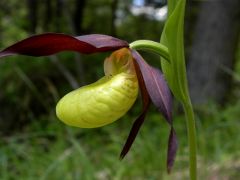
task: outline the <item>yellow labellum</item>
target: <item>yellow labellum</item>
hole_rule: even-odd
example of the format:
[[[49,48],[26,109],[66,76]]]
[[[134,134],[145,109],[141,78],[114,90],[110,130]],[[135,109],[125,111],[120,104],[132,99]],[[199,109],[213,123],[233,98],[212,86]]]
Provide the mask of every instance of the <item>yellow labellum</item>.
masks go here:
[[[110,57],[106,59],[104,64],[105,76],[96,82],[92,84],[82,87],[71,92],[64,96],[58,103],[56,109],[56,113],[59,119],[65,123],[69,125],[84,128],[93,128],[103,126],[107,124],[111,123],[115,121],[121,117],[131,108],[137,97],[138,91],[138,83],[134,68],[133,66],[132,57],[128,49],[124,48],[113,53]]]

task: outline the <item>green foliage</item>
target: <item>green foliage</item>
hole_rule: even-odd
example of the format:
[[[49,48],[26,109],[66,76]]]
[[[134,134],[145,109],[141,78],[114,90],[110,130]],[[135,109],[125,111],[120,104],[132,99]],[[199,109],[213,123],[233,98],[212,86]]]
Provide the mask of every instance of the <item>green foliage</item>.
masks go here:
[[[183,116],[176,116],[174,125],[180,138],[180,147],[173,173],[170,177],[165,174],[166,153],[163,149],[168,143],[161,138],[168,136],[168,126],[159,117],[156,111],[150,112],[148,117],[132,150],[124,161],[119,161],[118,156],[133,120],[140,109],[140,103],[125,117],[118,122],[104,128],[91,130],[67,128],[55,118],[54,109],[56,101],[72,88],[64,75],[49,58],[32,60],[23,56],[17,56],[0,61],[0,126],[1,130],[0,149],[0,179],[34,179],[38,177],[44,179],[89,179],[177,179],[187,179],[187,140]],[[197,118],[199,157],[199,175],[200,179],[222,178],[237,179],[240,175],[238,170],[240,166],[239,161],[240,137],[239,132],[239,116],[240,102],[235,102],[239,96],[239,54],[239,50],[235,77],[238,86],[233,88],[237,95],[232,102],[223,109],[215,104],[210,104],[199,111]],[[27,5],[21,1],[15,0],[0,0],[0,43],[1,49],[16,41],[29,36],[29,22],[27,22]],[[129,2],[121,1],[120,9],[124,15],[123,20],[116,27],[117,36],[130,41],[138,39],[146,39],[157,40],[164,24],[146,18],[144,15],[137,17],[131,15],[126,7]],[[109,10],[111,2],[106,0],[96,1],[87,1],[82,25],[86,33],[90,32],[99,33],[111,33],[110,22],[111,11]],[[37,32],[56,31],[73,33],[70,20],[74,6],[74,1],[70,1],[65,8],[64,17],[59,17],[54,14],[54,19],[46,18],[45,13],[44,5],[40,3]],[[109,54],[105,53],[87,56],[81,56],[83,67],[87,72],[84,76],[85,83],[89,84],[102,76],[103,59]],[[70,52],[57,55],[58,60],[70,71],[76,81],[80,83],[81,74],[78,68],[75,55]],[[168,66],[173,66],[174,76],[168,75],[169,82],[173,82],[185,77],[185,72],[177,72],[185,67],[184,63],[177,64],[168,64],[164,59],[162,67],[168,71]],[[169,17],[169,33],[176,27],[170,19],[183,16],[176,13]],[[169,15],[173,11],[177,0],[169,0]],[[172,59],[183,58],[182,51],[177,54],[172,53]],[[44,23],[45,19],[49,21],[49,27],[45,30]],[[165,45],[171,46],[174,50],[179,44],[166,44],[162,41]],[[157,57],[145,54],[147,60]],[[173,89],[183,85],[172,83]],[[183,98],[181,93],[175,92],[179,99]],[[175,37],[183,32],[178,31],[178,35],[173,33],[172,39]],[[56,22],[60,22],[60,26],[57,31]],[[53,12],[56,11],[55,3]],[[167,32],[162,33],[167,37]],[[176,42],[182,43],[182,39]]]
[[[37,179],[61,179],[63,176],[66,179],[130,179],[136,178],[141,179],[161,179],[165,180],[178,178],[183,179],[187,179],[187,141],[185,127],[182,125],[184,120],[184,116],[174,116],[178,136],[181,137],[180,147],[173,173],[169,176],[165,172],[166,153],[163,147],[167,146],[167,141],[162,138],[167,136],[169,130],[167,125],[163,119],[159,119],[159,114],[154,110],[151,111],[131,151],[123,161],[119,161],[118,157],[121,148],[127,135],[132,122],[139,109],[133,109],[129,116],[124,118],[117,123],[98,129],[90,129],[67,128],[54,117],[41,116],[41,119],[37,119],[22,132],[14,135],[1,138],[0,161],[0,179]],[[208,108],[200,110],[197,118],[199,149],[199,179],[209,179],[213,177],[218,179],[224,177],[228,179],[233,179],[239,177],[239,144],[240,136],[236,127],[240,125],[238,120],[239,114],[240,103],[227,107],[225,111],[213,104],[209,104]],[[39,127],[39,122],[47,118],[51,123],[45,127]],[[234,141],[230,141],[234,136]]]
[[[161,42],[162,44],[167,46],[169,51],[170,57],[170,62],[164,61],[166,60],[161,60],[162,69],[169,85],[175,97],[179,99],[182,102],[188,100],[188,92],[186,78],[186,71],[184,51],[183,33],[185,6],[185,0],[182,0],[177,2],[169,7],[169,17],[164,27],[164,29],[161,38]],[[174,6],[174,10],[171,10],[172,6]]]
[[[188,134],[189,154],[189,178],[192,180],[197,180],[197,147],[196,134],[195,119],[190,97],[188,89],[187,80],[184,49],[184,20],[185,12],[186,0],[180,0],[178,1],[169,1],[168,12],[168,18],[165,25],[162,33],[160,42],[168,48],[170,58],[170,62],[162,60],[161,63],[163,72],[172,92],[177,99],[182,103],[186,117],[187,130]]]

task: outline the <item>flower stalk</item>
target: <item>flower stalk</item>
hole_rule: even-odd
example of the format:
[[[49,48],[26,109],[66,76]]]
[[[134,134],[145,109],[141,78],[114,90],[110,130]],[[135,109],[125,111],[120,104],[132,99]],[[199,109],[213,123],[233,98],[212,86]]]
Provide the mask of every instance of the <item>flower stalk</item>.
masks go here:
[[[186,118],[187,130],[188,135],[189,153],[189,171],[190,179],[192,180],[196,180],[197,178],[197,156],[196,158],[197,150],[196,133],[196,128],[194,114],[192,105],[190,99],[188,99],[187,103],[184,103],[183,106]]]
[[[165,59],[165,60],[170,61],[170,59],[169,52],[167,47],[160,43],[149,40],[139,40],[135,41],[131,43],[130,44],[130,48],[132,49],[139,50],[143,50],[152,52],[157,54],[158,55],[159,55]]]

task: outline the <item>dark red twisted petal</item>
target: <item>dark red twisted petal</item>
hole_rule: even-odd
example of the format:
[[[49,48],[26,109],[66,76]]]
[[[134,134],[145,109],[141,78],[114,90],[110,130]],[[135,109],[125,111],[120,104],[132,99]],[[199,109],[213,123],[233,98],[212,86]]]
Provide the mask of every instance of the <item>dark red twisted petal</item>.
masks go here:
[[[140,88],[143,105],[143,107],[142,111],[140,115],[135,121],[131,129],[126,142],[121,152],[120,157],[122,159],[124,158],[129,151],[140,129],[145,119],[147,112],[149,108],[150,102],[150,98],[145,85],[140,69],[138,65],[134,59],[134,64],[136,72],[137,75]]]
[[[178,144],[175,130],[174,129],[172,125],[171,128],[168,141],[168,145],[167,160],[167,169],[168,173],[170,173],[172,168],[174,164],[175,159],[178,147]]]
[[[145,85],[148,93],[152,102],[163,115],[171,127],[171,132],[170,130],[168,145],[167,162],[167,166],[168,172],[170,172],[172,167],[173,166],[176,154],[178,145],[177,144],[177,140],[175,131],[173,127],[172,118],[172,96],[167,84],[161,71],[153,67],[146,63],[139,53],[134,50],[132,50],[132,54],[138,65],[144,80]]]
[[[57,33],[46,33],[44,34],[36,35],[25,39],[14,44],[1,51],[0,52],[0,57],[2,57],[17,54],[32,56],[46,56],[54,54],[59,52],[66,51],[74,51],[86,54],[101,52],[117,50],[118,49],[129,46],[127,42],[107,35],[96,34],[86,35],[75,37],[69,35]]]
[[[160,70],[151,66],[142,58],[140,54],[135,51],[133,51],[133,57],[136,61],[138,64],[142,74],[148,93],[150,96],[151,100],[153,103],[157,108],[164,116],[168,121],[170,124],[171,122],[172,116],[171,118],[172,104],[172,98],[171,93],[165,80],[163,75]]]

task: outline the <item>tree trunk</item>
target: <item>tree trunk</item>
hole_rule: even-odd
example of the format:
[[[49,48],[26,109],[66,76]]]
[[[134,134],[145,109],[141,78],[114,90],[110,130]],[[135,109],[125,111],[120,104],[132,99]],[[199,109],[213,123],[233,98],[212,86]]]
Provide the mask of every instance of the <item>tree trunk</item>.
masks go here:
[[[3,45],[2,41],[3,43],[2,35],[3,31],[2,28],[3,30],[2,25],[2,14],[0,11],[0,47],[1,49]],[[0,2],[0,6],[1,8],[1,4]]]
[[[189,83],[191,95],[194,104],[200,105],[206,103],[210,100],[221,102],[223,101],[229,91],[229,86],[231,82],[231,77],[226,73],[225,69],[232,69],[237,45],[238,36],[240,1],[238,0],[220,0],[216,1],[207,1],[201,2],[199,15],[197,21],[195,28],[191,52],[189,57],[188,72]]]
[[[56,26],[56,31],[59,32],[61,32],[62,21],[63,13],[63,1],[61,0],[57,0],[56,3],[56,21],[55,21],[56,23],[55,28]]]
[[[73,16],[73,23],[74,27],[73,28],[74,34],[80,35],[84,33],[84,31],[82,27],[83,18],[84,10],[86,3],[86,1],[84,0],[78,1],[80,0],[75,0],[75,8],[76,6]],[[76,71],[78,75],[79,81],[81,86],[85,84],[85,75],[84,64],[82,60],[81,55],[78,53],[76,53],[75,56],[76,67]]]
[[[52,2],[54,1],[46,0],[45,1],[45,7],[44,22],[44,29],[45,31],[49,31],[51,28],[50,29],[52,22],[53,18],[52,14],[53,16],[52,12],[53,10],[53,6]]]
[[[116,36],[116,30],[115,23],[116,17],[116,13],[118,6],[118,0],[112,0],[111,7],[111,34],[112,36]]]
[[[38,0],[29,0],[27,1],[28,9],[28,17],[30,21],[29,27],[29,31],[31,34],[35,34],[38,21],[36,20],[38,20],[37,16],[38,10]]]
[[[86,2],[85,0],[76,0],[75,3],[75,8],[76,6],[73,17],[74,21],[74,29],[76,34],[81,35],[79,34],[83,33],[82,26],[83,17],[83,13]]]

